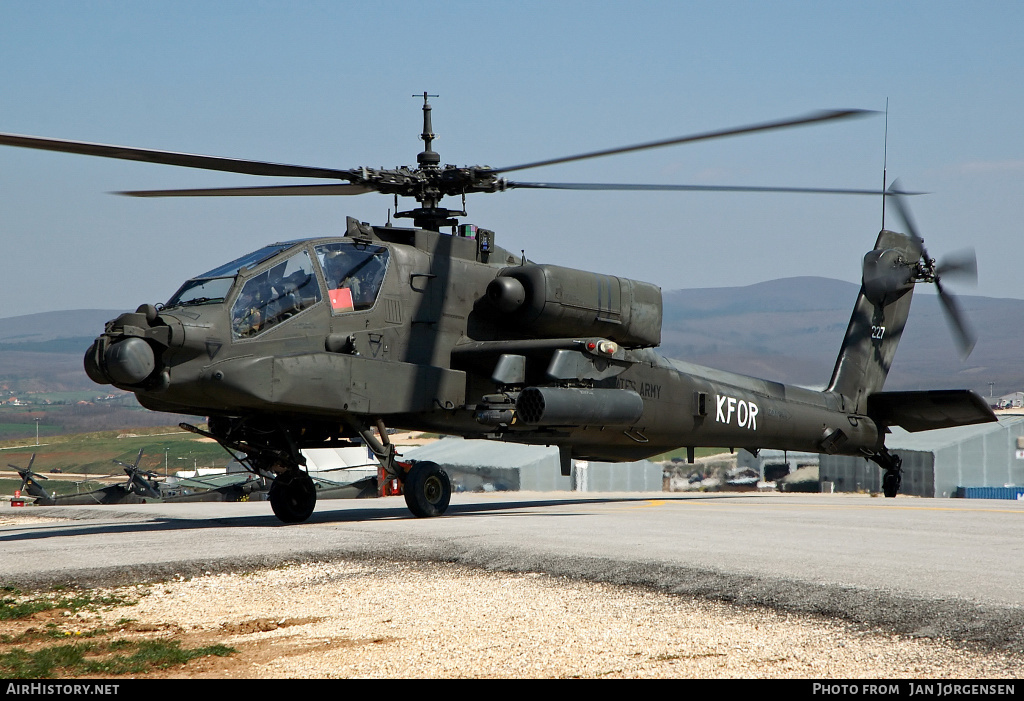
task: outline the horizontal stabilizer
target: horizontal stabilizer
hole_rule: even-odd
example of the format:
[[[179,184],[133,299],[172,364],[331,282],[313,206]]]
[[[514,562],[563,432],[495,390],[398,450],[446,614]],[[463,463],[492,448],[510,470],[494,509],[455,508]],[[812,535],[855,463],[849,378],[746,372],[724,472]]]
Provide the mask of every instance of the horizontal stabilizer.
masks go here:
[[[868,415],[878,423],[889,426],[896,425],[910,432],[914,432],[996,421],[996,417],[986,402],[974,392],[969,390],[934,390],[930,391],[878,392],[869,396],[868,403]]]

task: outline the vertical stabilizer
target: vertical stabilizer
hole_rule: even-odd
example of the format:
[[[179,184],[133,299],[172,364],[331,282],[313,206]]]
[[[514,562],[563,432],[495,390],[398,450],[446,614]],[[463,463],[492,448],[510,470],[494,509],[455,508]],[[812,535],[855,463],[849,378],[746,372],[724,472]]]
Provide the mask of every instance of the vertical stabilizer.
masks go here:
[[[907,235],[882,229],[879,235],[874,249],[865,255],[861,289],[839,354],[828,390],[841,394],[847,411],[866,413],[868,396],[882,389],[908,318],[913,290],[912,273],[921,256],[920,240]]]

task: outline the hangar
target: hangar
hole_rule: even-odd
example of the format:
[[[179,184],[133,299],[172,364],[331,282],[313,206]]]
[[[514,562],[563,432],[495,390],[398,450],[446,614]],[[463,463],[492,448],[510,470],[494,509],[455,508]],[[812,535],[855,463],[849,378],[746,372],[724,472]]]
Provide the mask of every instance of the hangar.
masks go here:
[[[1024,485],[1024,415],[1001,416],[997,422],[914,433],[893,426],[885,444],[903,460],[903,480],[900,493],[925,497],[955,497],[959,488],[988,487],[998,488]],[[831,482],[837,492],[880,492],[882,471],[874,463],[863,458],[822,454],[819,459],[820,483]]]
[[[447,437],[432,443],[402,451],[403,459],[428,460],[439,464],[447,471],[456,491],[663,491],[663,472],[660,466],[645,460],[629,463],[607,463],[575,460],[569,477],[561,475],[558,448]]]

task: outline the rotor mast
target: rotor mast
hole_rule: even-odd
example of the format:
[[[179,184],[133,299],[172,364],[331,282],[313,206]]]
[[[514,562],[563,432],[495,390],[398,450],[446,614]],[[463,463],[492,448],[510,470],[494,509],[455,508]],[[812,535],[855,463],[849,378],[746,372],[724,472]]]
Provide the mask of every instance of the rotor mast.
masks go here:
[[[433,95],[429,94],[425,91],[422,95],[424,102],[422,109],[423,113],[423,131],[419,137],[425,142],[425,150],[417,155],[417,161],[422,169],[437,169],[440,162],[440,158],[439,154],[432,150],[432,142],[437,136],[432,132],[431,111],[432,109],[429,103],[428,97],[439,97],[439,95]],[[419,97],[417,94],[412,97]]]
[[[440,199],[444,196],[441,185],[444,171],[440,166],[440,156],[432,147],[433,140],[437,138],[432,129],[430,97],[440,97],[425,91],[420,95],[411,96],[423,98],[423,130],[420,137],[424,144],[424,150],[417,155],[419,181],[421,186],[414,198],[422,205],[414,210],[396,213],[396,218],[412,218],[416,227],[435,231],[439,231],[441,226],[455,226],[459,223],[455,216],[467,216],[465,211],[445,209],[439,206]]]

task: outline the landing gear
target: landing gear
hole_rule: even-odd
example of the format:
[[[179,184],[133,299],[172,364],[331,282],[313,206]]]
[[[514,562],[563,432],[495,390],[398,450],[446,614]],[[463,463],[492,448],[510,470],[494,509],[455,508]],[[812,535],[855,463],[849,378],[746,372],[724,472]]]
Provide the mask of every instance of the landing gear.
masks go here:
[[[900,489],[902,480],[902,459],[897,455],[890,453],[884,446],[881,451],[869,457],[885,471],[882,480],[882,490],[885,497],[890,498],[894,498],[898,493]]]
[[[269,500],[274,513],[283,523],[298,523],[306,521],[312,513],[315,507],[317,497],[315,484],[310,476],[306,472],[296,469],[292,469],[279,474],[273,481],[269,490]]]
[[[451,495],[451,482],[446,472],[436,463],[426,461],[413,463],[411,467],[406,463],[398,461],[395,447],[388,438],[387,429],[379,418],[376,425],[380,440],[375,436],[368,426],[363,425],[358,428],[360,435],[377,458],[380,465],[378,480],[380,497],[385,495],[384,485],[394,479],[401,482],[407,506],[416,517],[434,517],[443,514],[449,506]]]
[[[414,515],[421,518],[438,516],[444,513],[450,503],[451,493],[451,484],[447,473],[436,463],[425,461],[414,463],[405,478],[403,490],[407,506]]]
[[[898,470],[887,470],[883,476],[882,485],[884,496],[888,498],[894,498],[899,491],[901,484],[901,472]]]
[[[309,474],[303,470],[306,461],[299,448],[296,428],[280,422],[244,418],[210,417],[208,432],[183,422],[179,425],[184,429],[216,440],[252,473],[271,481],[268,495],[273,512],[284,523],[299,523],[307,520],[315,508],[317,497],[316,486]]]

